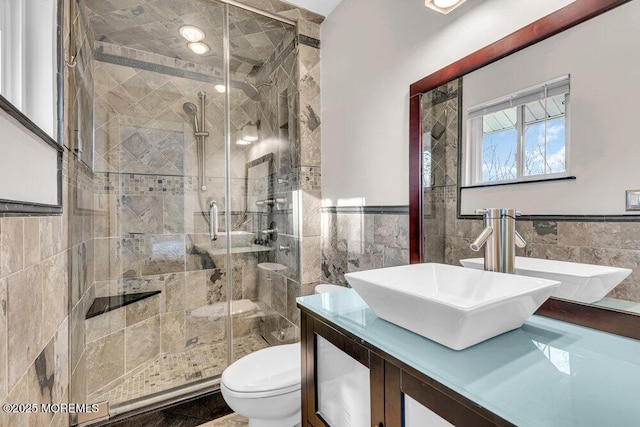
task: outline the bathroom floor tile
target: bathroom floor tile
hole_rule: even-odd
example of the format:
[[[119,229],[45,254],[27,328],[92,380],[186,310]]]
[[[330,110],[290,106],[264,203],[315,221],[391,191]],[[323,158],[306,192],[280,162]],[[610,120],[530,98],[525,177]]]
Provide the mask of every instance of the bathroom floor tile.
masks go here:
[[[248,419],[240,415],[234,413],[206,423],[197,427],[248,427]]]

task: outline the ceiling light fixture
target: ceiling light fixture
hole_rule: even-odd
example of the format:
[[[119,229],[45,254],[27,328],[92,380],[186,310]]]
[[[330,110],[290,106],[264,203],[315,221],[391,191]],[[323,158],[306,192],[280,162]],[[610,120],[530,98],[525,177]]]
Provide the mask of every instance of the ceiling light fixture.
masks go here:
[[[197,27],[189,25],[186,25],[179,28],[179,34],[189,42],[193,43],[202,41],[205,37],[204,31]]]
[[[425,0],[425,6],[441,13],[446,14],[463,4],[467,0]]]
[[[210,51],[210,47],[206,44],[202,42],[192,42],[187,44],[188,48],[198,55],[202,55]]]
[[[214,88],[217,92],[221,93],[225,93],[226,91],[226,86],[223,84],[216,84],[215,86],[214,84]]]

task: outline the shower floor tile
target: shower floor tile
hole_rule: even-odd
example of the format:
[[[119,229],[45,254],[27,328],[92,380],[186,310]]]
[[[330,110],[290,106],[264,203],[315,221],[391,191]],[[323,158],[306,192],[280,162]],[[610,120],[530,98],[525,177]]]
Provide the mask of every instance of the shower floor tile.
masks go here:
[[[162,355],[157,359],[138,369],[122,382],[107,390],[102,390],[89,396],[90,402],[108,401],[110,405],[122,403],[185,385],[198,380],[219,376],[227,365],[227,345],[224,341],[219,343],[198,346],[179,353]],[[267,342],[260,336],[254,335],[233,339],[234,354],[236,359],[252,352],[268,347]]]

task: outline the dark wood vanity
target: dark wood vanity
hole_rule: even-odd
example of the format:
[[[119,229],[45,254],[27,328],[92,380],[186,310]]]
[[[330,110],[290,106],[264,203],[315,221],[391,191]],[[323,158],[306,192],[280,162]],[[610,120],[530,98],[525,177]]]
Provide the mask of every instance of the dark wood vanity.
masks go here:
[[[418,371],[405,363],[393,357],[360,338],[308,311],[302,307],[301,320],[302,370],[304,374],[302,381],[302,417],[307,426],[322,427],[330,425],[323,417],[321,409],[318,405],[316,373],[317,345],[318,337],[322,337],[347,355],[369,369],[371,420],[371,425],[375,427],[403,427],[403,395],[408,396],[455,426],[511,426],[512,424]]]
[[[637,404],[637,385],[640,380],[640,341],[615,335],[542,316],[533,315],[520,327],[459,351],[454,350],[379,318],[352,289],[323,295],[311,295],[297,299],[301,314],[302,420],[306,427],[346,427],[357,426],[394,427],[504,426],[511,425],[525,426],[598,427],[603,425],[636,426],[640,415],[640,408]]]

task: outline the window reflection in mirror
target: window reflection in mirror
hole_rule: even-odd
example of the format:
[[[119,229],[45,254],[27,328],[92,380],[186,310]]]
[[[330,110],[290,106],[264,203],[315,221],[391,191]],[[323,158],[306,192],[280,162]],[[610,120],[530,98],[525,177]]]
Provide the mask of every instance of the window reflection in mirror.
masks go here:
[[[562,177],[569,175],[566,158],[569,142],[566,131],[569,100],[569,75],[558,79],[471,107],[467,112],[467,134],[465,143],[467,147],[462,152],[470,157],[462,162],[467,168],[463,185],[467,186],[528,181]]]

